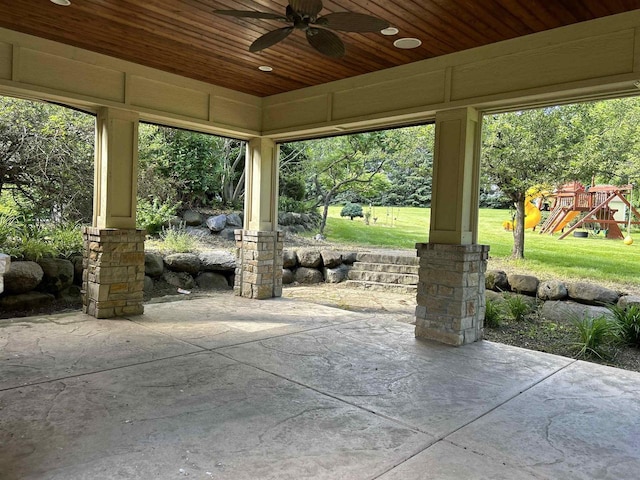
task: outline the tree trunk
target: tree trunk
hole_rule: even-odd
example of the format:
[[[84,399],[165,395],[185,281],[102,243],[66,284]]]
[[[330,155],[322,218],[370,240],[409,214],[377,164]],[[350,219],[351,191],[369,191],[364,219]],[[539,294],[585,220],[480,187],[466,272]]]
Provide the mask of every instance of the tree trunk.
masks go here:
[[[524,236],[525,230],[524,226],[525,222],[525,196],[521,195],[514,203],[516,210],[516,214],[513,227],[513,236],[514,242],[512,252],[512,258],[517,259],[524,259]]]
[[[329,203],[331,200],[330,198],[326,198],[324,202],[324,206],[322,208],[322,220],[320,220],[320,230],[317,232],[321,235],[325,234],[324,233],[324,229],[327,225],[327,217],[329,214]]]

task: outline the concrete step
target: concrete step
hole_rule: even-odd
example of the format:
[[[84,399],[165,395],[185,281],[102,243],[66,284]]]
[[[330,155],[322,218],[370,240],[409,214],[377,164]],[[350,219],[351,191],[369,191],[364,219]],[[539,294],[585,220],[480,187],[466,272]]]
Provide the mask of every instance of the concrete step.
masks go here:
[[[388,252],[383,253],[373,252],[358,252],[356,257],[357,261],[358,262],[403,265],[419,265],[419,259],[416,252],[407,251],[405,252]]]
[[[399,293],[404,293],[415,294],[417,290],[417,285],[392,284],[375,282],[368,281],[352,280],[348,280],[346,283],[348,286],[365,289],[380,291],[389,291]]]
[[[376,271],[366,271],[351,269],[347,277],[351,280],[380,283],[392,284],[411,285],[417,285],[418,281],[418,275],[413,274],[391,273]]]
[[[379,263],[355,262],[352,268],[353,270],[362,271],[381,272],[406,274],[418,275],[419,267],[415,265],[391,264]]]

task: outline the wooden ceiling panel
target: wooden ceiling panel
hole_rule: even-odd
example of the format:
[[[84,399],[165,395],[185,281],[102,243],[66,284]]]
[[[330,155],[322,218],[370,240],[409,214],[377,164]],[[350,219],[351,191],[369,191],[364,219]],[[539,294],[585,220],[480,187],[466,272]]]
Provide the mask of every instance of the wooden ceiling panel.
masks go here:
[[[325,0],[322,15],[333,12],[348,11],[373,15],[384,19],[401,31],[398,36],[384,36],[379,33],[337,33],[346,45],[347,54],[342,59],[331,59],[316,52],[307,42],[303,32],[295,31],[284,41],[259,53],[249,53],[249,45],[260,36],[283,26],[279,21],[221,16],[213,12],[218,9],[250,10],[283,14],[289,0],[73,0],[70,6],[62,7],[45,0],[13,0],[3,5],[0,26],[108,55],[258,96],[266,96],[414,62],[570,24],[640,8],[640,0],[394,0]],[[416,49],[402,50],[393,47],[393,41],[402,37],[417,37],[424,43]],[[274,70],[269,73],[258,71],[259,65],[270,65]]]

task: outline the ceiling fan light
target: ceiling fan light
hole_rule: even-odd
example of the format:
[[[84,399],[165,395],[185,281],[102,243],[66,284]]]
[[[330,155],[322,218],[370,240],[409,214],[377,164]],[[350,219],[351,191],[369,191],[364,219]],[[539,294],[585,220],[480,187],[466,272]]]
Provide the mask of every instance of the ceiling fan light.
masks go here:
[[[380,31],[381,34],[387,36],[391,36],[395,35],[399,33],[399,30],[395,27],[388,27]]]
[[[396,40],[393,44],[396,48],[403,49],[413,49],[422,45],[422,41],[416,38],[401,38]]]
[[[71,5],[71,1],[69,0],[49,0],[53,3],[57,5],[63,6],[67,6]]]

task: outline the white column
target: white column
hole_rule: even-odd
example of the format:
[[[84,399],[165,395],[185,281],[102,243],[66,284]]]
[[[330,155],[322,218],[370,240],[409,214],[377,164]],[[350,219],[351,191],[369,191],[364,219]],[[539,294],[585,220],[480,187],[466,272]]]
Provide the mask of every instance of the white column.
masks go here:
[[[480,117],[477,111],[471,107],[436,113],[436,130],[430,229],[429,242],[433,243],[466,245],[477,243],[480,160]]]
[[[262,299],[281,296],[282,288],[283,239],[282,232],[278,232],[278,161],[279,147],[269,138],[254,138],[247,144],[246,167],[245,210],[244,229],[235,231],[237,248],[237,263],[235,281],[235,294],[249,298]]]
[[[136,229],[136,205],[138,166],[138,113],[109,108],[102,108],[98,111],[96,124],[95,167],[94,198],[94,209],[93,226],[100,228],[111,228]]]
[[[269,138],[256,137],[250,140],[247,145],[246,164],[245,214],[244,225],[245,230],[260,231],[277,231],[278,197],[278,163],[279,147]]]

